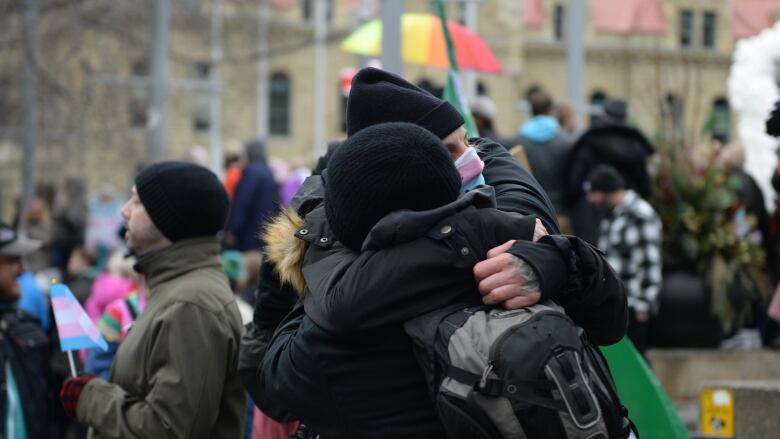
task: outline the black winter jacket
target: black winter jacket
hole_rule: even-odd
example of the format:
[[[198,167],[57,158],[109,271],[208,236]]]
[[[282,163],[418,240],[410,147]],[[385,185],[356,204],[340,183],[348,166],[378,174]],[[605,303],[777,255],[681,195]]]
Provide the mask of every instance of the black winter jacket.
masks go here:
[[[290,413],[301,416],[327,438],[338,437],[441,437],[442,432],[427,396],[424,381],[412,354],[411,345],[399,325],[385,325],[348,336],[338,336],[319,326],[299,308],[288,316],[274,335],[266,353],[262,354],[262,363],[256,376],[246,382],[258,406],[267,413],[280,420]],[[588,247],[570,243],[573,238],[559,238],[539,245],[547,250],[536,250],[537,267],[547,266],[543,259],[548,257],[558,272],[552,275],[540,274],[543,286],[561,282],[573,291],[576,284],[580,291],[594,290],[582,296],[567,298],[601,319],[596,332],[602,331],[602,343],[615,341],[624,335],[626,312],[622,286],[597,253]],[[487,166],[485,176],[488,183],[498,182],[496,189],[499,209],[538,214],[550,232],[558,232],[550,202],[535,181],[497,144],[480,142],[480,151]],[[317,221],[313,212],[305,234],[317,246],[338,249],[341,245],[332,241],[324,221]],[[469,297],[480,300],[474,289],[474,279],[469,275],[468,286]],[[255,318],[264,316],[263,321],[256,322],[255,328],[266,325],[270,313],[255,312]],[[462,247],[450,245],[451,254],[463,258]],[[405,383],[394,382],[393,376],[405,377]],[[256,309],[266,308],[262,295]],[[325,274],[334,267],[320,267]],[[306,265],[316,266],[317,261],[309,260]],[[485,250],[474,251],[475,258]],[[529,236],[533,227],[526,226]],[[265,340],[255,340],[257,346]]]
[[[568,178],[568,189],[570,214],[576,235],[591,243],[596,244],[598,240],[598,227],[602,218],[600,213],[585,200],[583,188],[583,184],[589,173],[596,166],[602,164],[613,166],[622,176],[628,189],[632,189],[645,199],[651,194],[651,183],[647,168],[647,160],[655,151],[641,132],[630,126],[603,120],[589,129],[577,140],[572,148],[567,172]]]
[[[568,213],[568,200],[567,179],[568,161],[572,145],[571,139],[559,132],[547,142],[536,142],[521,135],[516,138],[513,144],[519,144],[523,146],[527,155],[531,171],[551,200],[558,214]]]
[[[424,378],[412,352],[412,345],[399,320],[376,325],[372,329],[343,334],[334,334],[307,310],[306,315],[291,320],[274,334],[257,374],[263,390],[258,405],[264,409],[267,401],[288,408],[291,413],[324,438],[443,438],[442,428],[427,394]],[[439,302],[420,299],[429,310],[457,301],[473,304],[480,302],[472,272],[473,265],[485,257],[488,250],[513,238],[529,240],[533,235],[535,217],[497,211],[491,195],[493,188],[485,188],[467,194],[448,206],[425,212],[402,211],[391,214],[373,228],[364,245],[367,249],[398,251],[390,256],[382,251],[372,253],[383,256],[368,267],[359,267],[355,254],[335,240],[326,223],[323,206],[309,213],[297,236],[310,243],[303,269],[309,289],[307,297],[324,290],[322,285],[352,267],[373,271],[368,277],[379,282],[400,275],[402,283],[419,283],[432,285],[429,297]],[[395,265],[383,265],[384,262],[397,262],[405,267],[422,267],[421,272],[397,274]],[[397,315],[409,310],[394,309],[382,315]],[[364,302],[353,306],[359,308],[368,303]],[[361,255],[371,254],[372,250],[365,250]],[[400,289],[389,294],[403,293]]]
[[[607,122],[603,122],[588,129],[572,146],[568,177],[570,193],[575,200],[583,195],[583,190],[582,186],[589,172],[597,165],[602,164],[611,165],[621,174],[625,181],[627,189],[632,189],[644,198],[648,198],[652,191],[650,178],[647,169],[647,159],[654,153],[654,149],[641,132],[629,125]]]
[[[304,301],[306,314],[319,326],[342,335],[390,324],[396,324],[456,302],[478,305],[480,300],[473,274],[473,265],[486,258],[487,251],[511,239],[518,241],[509,252],[530,264],[539,278],[542,300],[550,298],[559,302],[582,324],[597,343],[608,344],[621,338],[625,315],[620,312],[609,314],[599,309],[620,310],[624,299],[622,285],[597,250],[574,237],[554,236],[537,243],[529,242],[533,236],[534,216],[519,217],[494,209],[491,187],[474,190],[450,205],[429,212],[396,212],[381,220],[371,232],[361,253],[357,255],[346,249],[313,245],[306,256],[318,260],[316,264],[305,264],[303,271],[309,290]],[[305,239],[315,242],[310,233]]]
[[[15,309],[0,311],[0,357],[3,367],[0,374],[0,387],[3,391],[0,398],[0,433],[5,431],[7,400],[5,392],[7,386],[4,365],[9,362],[15,379],[22,405],[28,439],[43,439],[49,437],[51,399],[49,393],[49,343],[46,335],[41,328],[38,319],[22,311]]]
[[[536,216],[542,221],[549,233],[559,233],[559,227],[553,206],[546,194],[535,179],[499,144],[484,138],[472,138],[468,141],[476,148],[485,165],[483,172],[486,183],[495,189],[498,210]],[[239,360],[239,370],[246,388],[254,399],[258,399],[255,372],[272,333],[295,303],[295,291],[289,286],[279,281],[275,264],[266,257],[261,268],[261,275],[256,293],[258,301],[255,307],[253,322],[246,325],[242,338]],[[315,175],[307,179],[289,206],[298,214],[305,215],[322,202],[324,191],[320,177]]]

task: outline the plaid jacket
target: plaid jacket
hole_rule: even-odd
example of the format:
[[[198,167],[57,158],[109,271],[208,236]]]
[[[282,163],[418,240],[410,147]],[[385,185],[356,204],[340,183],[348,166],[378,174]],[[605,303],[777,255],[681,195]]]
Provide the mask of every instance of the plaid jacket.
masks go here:
[[[659,291],[662,278],[661,247],[662,225],[654,209],[632,190],[627,190],[623,202],[600,222],[599,246],[606,254],[607,260],[624,282],[628,296],[628,306],[638,312],[657,312]]]

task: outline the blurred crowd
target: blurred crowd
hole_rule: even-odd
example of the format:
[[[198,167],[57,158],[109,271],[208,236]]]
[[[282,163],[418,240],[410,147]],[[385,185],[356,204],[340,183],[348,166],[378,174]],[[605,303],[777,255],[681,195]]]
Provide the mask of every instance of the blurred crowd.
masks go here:
[[[72,177],[61,187],[41,187],[31,201],[24,218],[17,217],[13,225],[3,225],[10,230],[19,230],[20,239],[28,239],[38,243],[37,249],[25,256],[22,270],[16,281],[21,289],[17,308],[36,317],[50,342],[50,368],[53,376],[49,387],[53,399],[70,372],[66,355],[59,351],[59,340],[48,295],[50,285],[58,281],[66,284],[98,328],[109,345],[108,352],[97,349],[83,350],[76,357],[76,369],[108,379],[114,355],[136,318],[145,308],[148,291],[143,277],[133,269],[137,259],[130,254],[124,243],[125,226],[121,211],[128,195],[108,186],[93,194],[87,194],[83,180]],[[291,162],[276,158],[267,158],[263,141],[249,140],[242,154],[229,154],[225,161],[224,185],[232,202],[231,213],[223,235],[222,265],[236,298],[243,323],[251,321],[262,257],[263,244],[259,237],[263,222],[287,205],[311,171],[299,160]],[[56,422],[52,423],[49,437],[83,437],[87,430],[66,418],[58,404],[53,404]],[[181,159],[205,166],[208,156],[202,147],[193,147]],[[250,409],[248,416],[250,434],[252,413]]]

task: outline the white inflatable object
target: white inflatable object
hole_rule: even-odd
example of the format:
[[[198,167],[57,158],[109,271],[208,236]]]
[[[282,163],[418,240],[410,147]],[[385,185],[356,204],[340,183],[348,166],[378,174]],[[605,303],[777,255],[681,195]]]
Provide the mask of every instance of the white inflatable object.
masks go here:
[[[763,192],[768,209],[773,210],[775,194],[771,184],[771,177],[778,161],[775,151],[778,141],[765,133],[765,122],[780,94],[778,83],[780,76],[780,21],[772,28],[766,29],[756,36],[738,41],[734,54],[728,82],[730,104],[738,118],[737,131],[740,141],[744,144],[746,156],[745,169],[756,181]]]

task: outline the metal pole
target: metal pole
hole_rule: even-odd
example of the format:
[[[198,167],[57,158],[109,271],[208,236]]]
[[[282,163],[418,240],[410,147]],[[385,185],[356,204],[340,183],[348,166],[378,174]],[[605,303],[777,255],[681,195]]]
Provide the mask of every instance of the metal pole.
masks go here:
[[[569,0],[569,5],[567,15],[566,38],[567,70],[566,74],[567,80],[567,92],[568,98],[574,107],[577,121],[581,125],[585,119],[586,110],[585,107],[584,86],[585,78],[585,49],[584,45],[585,9],[585,0]]]
[[[218,86],[221,82],[222,44],[222,0],[212,0],[211,33],[211,67],[210,72],[211,84],[213,88],[210,98],[210,162],[212,171],[222,179],[224,172],[224,163],[222,141],[221,137],[222,119],[222,113],[221,90]]]
[[[402,44],[401,37],[401,21],[404,8],[404,0],[382,0],[382,8],[381,12],[382,20],[382,52],[381,56],[382,68],[385,70],[403,76],[403,65],[401,55]]]
[[[23,221],[28,206],[35,193],[36,173],[36,154],[38,135],[38,96],[37,92],[38,70],[39,36],[38,30],[40,7],[38,0],[25,0],[24,23],[25,41],[24,50],[25,54],[23,74],[23,89],[24,121],[23,144],[22,195],[17,220]]]
[[[328,86],[326,78],[327,58],[327,49],[326,40],[327,36],[326,7],[326,1],[315,1],[314,20],[314,38],[315,42],[314,51],[314,103],[314,120],[313,155],[315,159],[325,154],[326,150],[325,111],[325,94]]]
[[[268,86],[269,80],[268,43],[270,20],[269,9],[267,0],[259,0],[258,7],[258,38],[257,42],[258,58],[256,66],[257,71],[256,122],[256,137],[263,139],[268,138],[269,108],[269,97]]]
[[[154,9],[153,38],[151,54],[151,105],[148,118],[149,135],[148,139],[149,153],[149,162],[163,161],[167,156],[166,134],[167,126],[167,88],[168,60],[170,9],[170,0],[154,0]]]
[[[478,4],[476,0],[464,0],[465,14],[465,26],[476,34],[478,30]],[[473,102],[477,94],[477,81],[476,72],[472,70],[464,71],[464,86],[466,97],[469,102]],[[464,109],[464,111],[468,111],[468,109]]]

